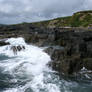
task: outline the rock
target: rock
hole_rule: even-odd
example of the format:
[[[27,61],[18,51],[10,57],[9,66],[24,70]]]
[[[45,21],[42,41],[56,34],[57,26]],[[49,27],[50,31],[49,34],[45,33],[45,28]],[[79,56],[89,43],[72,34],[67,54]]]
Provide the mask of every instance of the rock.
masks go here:
[[[66,52],[64,51],[66,51],[63,47],[59,48],[55,47],[57,48],[53,47],[55,48],[51,47],[50,47],[46,49],[45,52],[49,54],[51,56],[52,62],[48,65],[52,67],[52,69],[53,69],[59,72],[59,73],[70,74],[74,73],[75,72],[80,70],[83,66],[81,59],[80,61],[80,56],[77,55],[72,57],[66,56]]]
[[[77,75],[81,70],[83,67],[84,67],[89,70],[92,70],[92,62],[91,58],[87,58],[90,56],[87,54],[87,44],[83,43],[80,43],[76,45],[72,44],[71,46],[71,44],[65,47],[64,46],[62,50],[62,46],[60,49],[60,45],[57,49],[57,45],[55,48],[55,46],[53,47],[49,47],[44,51],[47,53],[51,56],[52,62],[49,63],[49,66],[53,68],[52,69],[56,71],[60,74],[62,74],[68,76],[72,75],[73,76],[77,76]]]
[[[61,55],[64,55],[64,47],[58,46],[51,46],[47,48],[44,50],[44,51],[50,55],[52,60],[56,60],[54,59],[59,60],[61,57]]]
[[[86,69],[91,70],[92,70],[92,58],[84,58],[83,61],[83,65]]]
[[[10,44],[3,41],[0,41],[0,46],[8,45]]]
[[[12,45],[11,50],[13,50],[14,54],[18,54],[16,53],[25,49],[25,46],[13,46]]]
[[[17,50],[16,46],[12,46],[11,49],[14,53],[15,54],[17,54]]]

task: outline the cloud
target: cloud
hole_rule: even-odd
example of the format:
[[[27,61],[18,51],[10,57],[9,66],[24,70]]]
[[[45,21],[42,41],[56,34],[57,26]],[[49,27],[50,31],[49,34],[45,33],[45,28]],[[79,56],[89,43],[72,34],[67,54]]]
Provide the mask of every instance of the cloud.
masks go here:
[[[87,10],[92,9],[92,0],[0,0],[0,23],[4,23],[9,24],[23,22],[31,22],[43,20],[59,17],[64,16],[73,15],[71,14],[77,11],[83,10]]]

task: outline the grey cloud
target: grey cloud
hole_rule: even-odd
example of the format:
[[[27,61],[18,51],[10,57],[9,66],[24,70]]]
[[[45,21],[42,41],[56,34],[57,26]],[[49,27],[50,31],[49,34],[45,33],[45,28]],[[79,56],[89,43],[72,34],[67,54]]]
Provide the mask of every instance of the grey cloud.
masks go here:
[[[92,0],[0,0],[0,23],[12,24],[13,23],[27,22],[31,22],[43,20],[50,19],[63,16],[68,16],[77,11],[84,10],[92,9]]]

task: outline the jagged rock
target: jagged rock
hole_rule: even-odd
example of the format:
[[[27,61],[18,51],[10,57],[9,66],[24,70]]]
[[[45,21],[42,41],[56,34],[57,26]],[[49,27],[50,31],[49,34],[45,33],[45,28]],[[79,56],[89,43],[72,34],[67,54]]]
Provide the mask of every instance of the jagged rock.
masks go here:
[[[25,46],[13,46],[12,45],[11,50],[13,50],[14,54],[18,54],[16,53],[25,49]]]

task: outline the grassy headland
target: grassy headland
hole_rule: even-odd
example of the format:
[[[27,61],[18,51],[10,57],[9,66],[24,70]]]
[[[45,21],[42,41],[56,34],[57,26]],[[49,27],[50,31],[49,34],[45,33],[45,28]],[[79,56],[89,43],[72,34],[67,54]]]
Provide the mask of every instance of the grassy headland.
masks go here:
[[[41,27],[47,27],[51,28],[54,27],[92,27],[92,10],[88,10],[90,11],[82,11],[74,13],[72,16],[62,17],[50,20],[44,21],[33,23],[31,24],[34,24],[39,27],[43,26]]]

